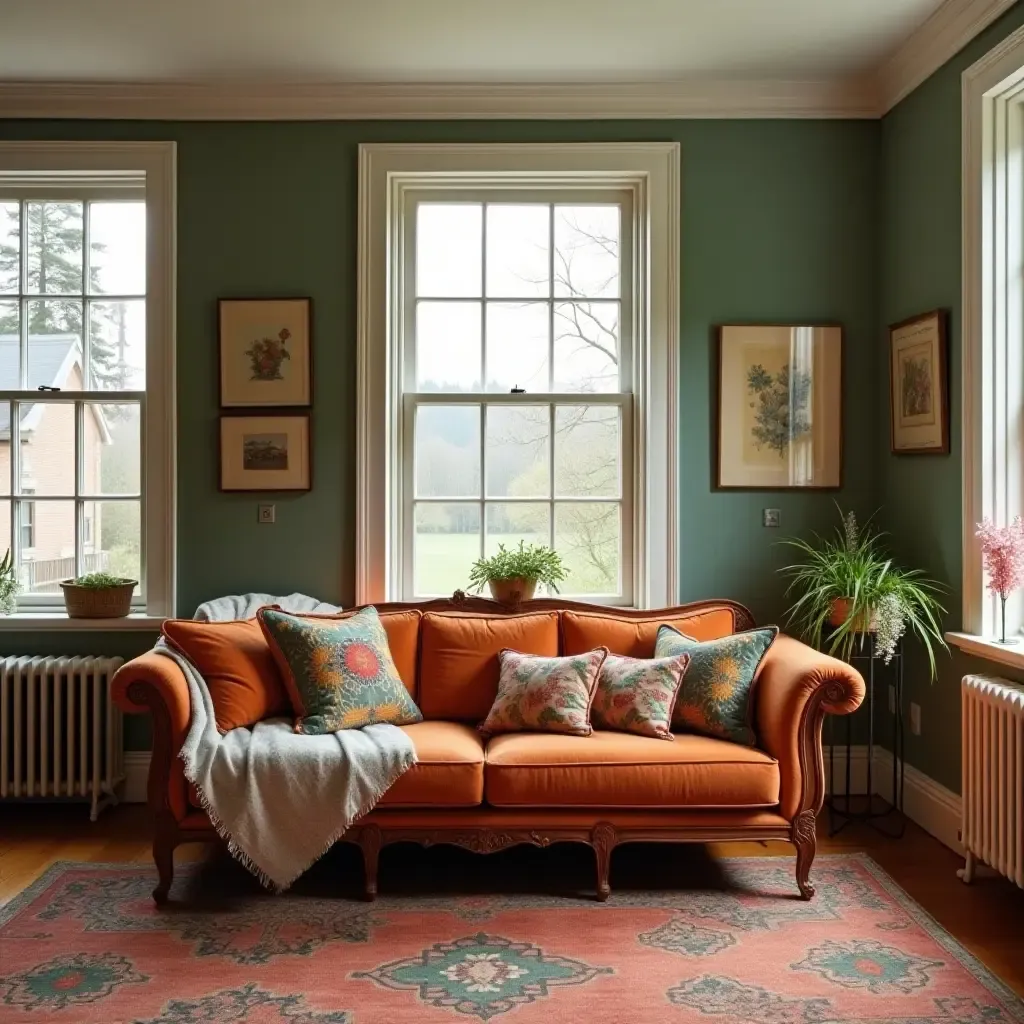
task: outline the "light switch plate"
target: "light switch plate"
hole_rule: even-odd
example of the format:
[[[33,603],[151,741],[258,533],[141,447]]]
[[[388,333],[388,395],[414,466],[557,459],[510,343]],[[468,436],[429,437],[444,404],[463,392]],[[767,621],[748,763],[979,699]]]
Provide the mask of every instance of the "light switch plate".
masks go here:
[[[258,522],[262,524],[271,524],[275,523],[276,517],[276,506],[272,504],[262,504],[258,506]]]
[[[776,508],[765,508],[763,511],[763,526],[767,528],[778,528],[781,524],[781,510]]]

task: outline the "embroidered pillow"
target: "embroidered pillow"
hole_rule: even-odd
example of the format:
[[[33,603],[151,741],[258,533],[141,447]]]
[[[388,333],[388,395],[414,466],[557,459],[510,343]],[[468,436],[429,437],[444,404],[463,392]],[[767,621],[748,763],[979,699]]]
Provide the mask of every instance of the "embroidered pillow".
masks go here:
[[[257,616],[285,682],[295,717],[295,732],[321,734],[378,723],[404,725],[422,721],[422,716],[398,675],[379,616],[374,607],[368,607],[348,617],[337,619],[307,619],[271,608],[260,609]]]
[[[673,741],[671,723],[674,704],[691,656],[685,653],[652,660],[609,654],[602,666],[591,711],[591,724],[597,728],[624,731]]]
[[[608,652],[603,646],[587,653],[566,657],[544,657],[525,654],[506,648],[499,652],[499,670],[498,693],[487,717],[479,728],[485,736],[501,733],[536,730],[589,737],[592,731],[589,719],[590,707],[600,670]]]
[[[686,653],[692,656],[677,697],[672,722],[674,731],[693,731],[751,746],[755,745],[755,735],[750,723],[750,701],[756,672],[763,657],[779,632],[777,627],[759,628],[704,642],[698,642],[667,625],[662,625],[658,632],[654,656],[659,658]]]

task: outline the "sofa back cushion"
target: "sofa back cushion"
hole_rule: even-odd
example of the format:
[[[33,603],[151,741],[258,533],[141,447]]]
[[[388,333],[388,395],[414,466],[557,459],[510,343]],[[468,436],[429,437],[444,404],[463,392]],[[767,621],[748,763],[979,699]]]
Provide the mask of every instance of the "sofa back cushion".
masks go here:
[[[579,612],[566,610],[561,613],[561,654],[568,655],[583,653],[603,645],[614,655],[646,659],[653,658],[659,625],[666,624],[699,641],[718,639],[734,632],[736,627],[733,610],[729,607],[713,607],[694,612],[667,615],[654,611],[642,618],[628,618],[616,615],[614,611],[600,612]]]
[[[551,657],[559,655],[559,613],[555,611],[517,615],[499,615],[425,612],[421,624],[418,704],[425,718],[479,722],[487,716],[497,694],[499,674],[499,651],[508,648],[527,654]]]

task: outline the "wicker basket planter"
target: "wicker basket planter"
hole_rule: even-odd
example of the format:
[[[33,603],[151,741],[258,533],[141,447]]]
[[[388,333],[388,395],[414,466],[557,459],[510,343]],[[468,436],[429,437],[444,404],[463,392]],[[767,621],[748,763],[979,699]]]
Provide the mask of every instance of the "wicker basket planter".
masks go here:
[[[117,585],[108,587],[86,587],[77,585],[73,580],[60,581],[68,616],[74,618],[115,618],[126,617],[130,611],[132,595],[138,581],[125,579]]]

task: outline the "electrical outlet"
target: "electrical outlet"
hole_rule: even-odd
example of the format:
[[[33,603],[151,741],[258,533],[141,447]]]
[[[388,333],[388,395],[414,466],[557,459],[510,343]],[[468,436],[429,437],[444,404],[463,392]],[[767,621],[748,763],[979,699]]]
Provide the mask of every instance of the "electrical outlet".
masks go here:
[[[262,504],[258,506],[258,522],[261,524],[273,524],[276,520],[276,506],[272,504]]]
[[[765,508],[763,511],[763,526],[767,528],[778,528],[781,524],[781,509]]]
[[[888,688],[888,702],[890,714],[895,715],[896,711],[896,691],[895,686],[891,685]]]
[[[910,722],[912,735],[921,736],[921,709],[920,704],[910,703]]]

